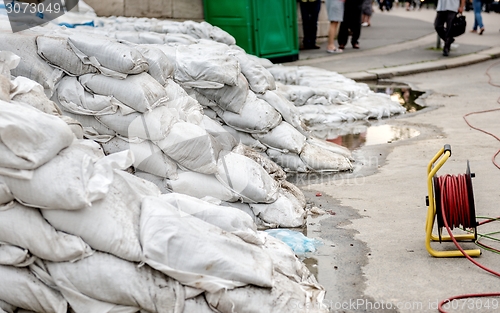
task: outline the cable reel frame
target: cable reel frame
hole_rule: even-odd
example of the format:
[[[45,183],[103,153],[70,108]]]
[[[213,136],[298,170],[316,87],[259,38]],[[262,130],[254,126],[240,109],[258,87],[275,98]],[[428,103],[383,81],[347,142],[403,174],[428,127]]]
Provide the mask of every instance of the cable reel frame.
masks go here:
[[[441,198],[440,200],[441,190],[439,184],[437,183],[438,177],[435,175],[448,159],[451,155],[451,146],[446,143],[438,152],[429,163],[427,167],[427,173],[428,195],[426,200],[428,208],[426,223],[426,249],[433,257],[457,257],[464,256],[460,250],[439,251],[431,248],[431,242],[436,241],[452,241],[451,236],[441,236],[441,230],[444,226],[441,208]],[[452,236],[458,241],[475,241],[477,238],[477,223],[475,220],[475,209],[472,185],[472,179],[475,175],[470,172],[469,162],[467,162],[466,180],[466,184],[468,195],[470,225],[474,225],[474,232],[470,234],[456,235]],[[467,255],[472,256],[479,256],[482,252],[478,249],[464,250]],[[439,232],[438,236],[433,234],[434,221],[437,221],[438,230]]]

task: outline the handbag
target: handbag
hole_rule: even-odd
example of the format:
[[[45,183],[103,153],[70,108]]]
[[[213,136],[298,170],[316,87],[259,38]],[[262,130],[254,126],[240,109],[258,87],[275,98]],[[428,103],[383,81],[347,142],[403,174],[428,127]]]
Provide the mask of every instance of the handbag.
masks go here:
[[[453,37],[457,37],[465,33],[466,29],[466,20],[465,16],[460,13],[457,13],[454,18],[452,22],[451,29],[451,36]]]

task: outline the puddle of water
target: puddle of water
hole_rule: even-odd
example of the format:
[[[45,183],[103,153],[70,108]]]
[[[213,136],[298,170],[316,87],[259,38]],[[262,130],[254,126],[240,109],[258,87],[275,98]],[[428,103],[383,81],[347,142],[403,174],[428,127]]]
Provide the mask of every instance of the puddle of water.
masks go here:
[[[302,261],[313,275],[314,275],[317,280],[318,280],[318,261],[317,259],[312,257],[310,257],[302,259]]]
[[[357,121],[350,123],[344,123],[336,127],[324,129],[313,130],[313,134],[317,137],[346,147],[351,150],[357,149],[363,146],[380,144],[403,140],[415,137],[419,135],[419,131],[409,127],[396,126],[390,125],[372,125],[375,124],[381,124],[380,120],[374,121]],[[377,82],[373,84],[368,84],[371,90],[378,93],[384,93],[390,95],[391,99],[400,103],[406,109],[409,114],[423,109],[426,107],[418,103],[417,99],[424,94],[424,92],[411,89],[408,85],[391,82]],[[391,118],[381,120],[384,121]]]
[[[346,147],[351,150],[354,150],[363,146],[374,145],[393,142],[412,138],[421,134],[418,130],[408,127],[389,125],[381,125],[377,126],[371,126],[366,128],[366,131],[358,133],[338,136],[334,138],[327,138],[326,140]]]
[[[404,107],[405,107],[408,113],[412,113],[420,110],[426,107],[416,103],[417,99],[424,94],[424,92],[411,89],[409,86],[397,83],[385,82],[380,82],[373,85],[368,84],[371,90],[378,93],[384,93],[390,95],[391,99],[400,103]]]

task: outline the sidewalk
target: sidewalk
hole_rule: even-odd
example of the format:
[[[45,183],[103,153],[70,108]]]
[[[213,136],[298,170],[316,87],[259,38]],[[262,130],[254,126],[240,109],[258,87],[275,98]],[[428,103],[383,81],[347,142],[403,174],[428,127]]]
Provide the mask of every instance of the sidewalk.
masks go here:
[[[382,12],[375,6],[371,21],[371,27],[362,27],[360,42],[361,49],[353,50],[349,42],[342,54],[331,55],[326,53],[327,42],[318,42],[322,49],[314,50],[301,50],[298,61],[287,63],[287,65],[302,65],[313,66],[334,71],[356,80],[374,80],[462,66],[484,61],[494,58],[500,57],[500,14],[492,12],[482,14],[486,31],[481,36],[469,32],[472,28],[474,21],[474,15],[472,11],[464,12],[467,20],[467,30],[465,34],[456,38],[449,57],[444,57],[441,50],[437,49],[438,37],[434,30],[433,23],[436,13],[435,8],[407,11],[403,8],[396,7],[389,12]]]

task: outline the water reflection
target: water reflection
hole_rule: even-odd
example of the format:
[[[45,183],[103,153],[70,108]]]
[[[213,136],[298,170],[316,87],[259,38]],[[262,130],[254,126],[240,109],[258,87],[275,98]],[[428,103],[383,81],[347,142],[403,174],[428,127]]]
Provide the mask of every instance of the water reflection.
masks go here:
[[[406,109],[408,113],[412,113],[420,110],[424,108],[424,106],[417,104],[416,101],[418,98],[424,94],[424,92],[411,89],[407,86],[390,83],[379,83],[379,84],[369,86],[373,91],[379,93],[384,93],[390,95],[391,99],[400,103]]]
[[[318,280],[318,260],[314,258],[304,258],[302,261],[313,275],[315,276],[316,280]]]

